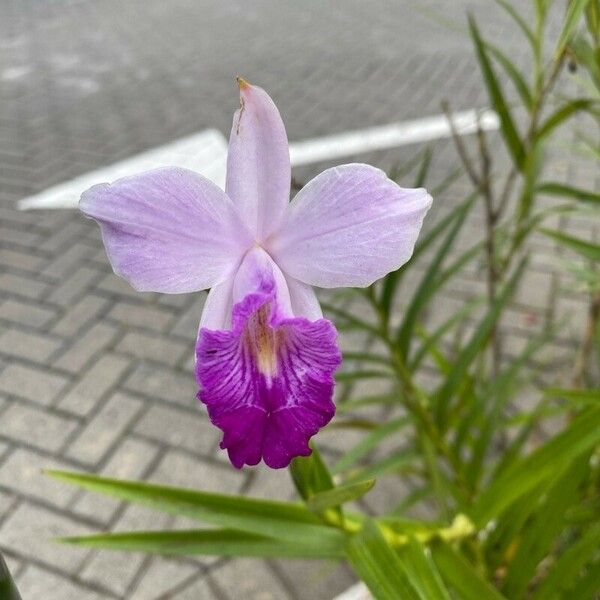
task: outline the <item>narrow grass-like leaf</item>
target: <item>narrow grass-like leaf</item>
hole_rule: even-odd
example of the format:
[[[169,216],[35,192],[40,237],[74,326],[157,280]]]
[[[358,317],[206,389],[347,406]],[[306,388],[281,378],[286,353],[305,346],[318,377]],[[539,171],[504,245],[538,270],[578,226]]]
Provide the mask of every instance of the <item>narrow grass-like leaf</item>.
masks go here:
[[[600,261],[600,245],[568,235],[560,231],[542,228],[540,230],[543,234],[556,240],[563,245],[582,256],[593,261]]]
[[[527,109],[532,110],[533,102],[530,90],[523,76],[511,60],[496,46],[488,42],[486,44],[489,50],[497,61],[503,68],[506,73],[511,80],[523,104]]]
[[[501,312],[511,297],[520,279],[525,267],[525,260],[521,263],[496,299],[495,303],[490,307],[466,345],[461,351],[454,362],[452,369],[450,373],[435,395],[436,407],[436,417],[439,424],[443,423],[450,399],[464,382],[464,378],[471,365],[488,339],[491,332]]]
[[[407,575],[414,588],[419,592],[421,597],[428,600],[451,600],[450,596],[434,563],[422,544],[414,537],[410,535],[408,544],[399,551],[400,559],[404,564]]]
[[[521,170],[522,169],[525,155],[523,145],[499,83],[492,67],[483,39],[482,39],[474,18],[470,15],[469,20],[469,25],[471,36],[475,46],[477,56],[492,105],[498,114],[501,125],[501,132],[516,166]]]
[[[560,56],[573,35],[586,7],[590,0],[571,0],[569,3],[566,15],[563,22],[563,26],[560,34],[558,43],[555,52],[556,57]]]
[[[537,192],[550,195],[573,199],[585,202],[596,203],[600,203],[600,194],[583,189],[555,182],[547,182],[541,184],[536,187]]]
[[[184,488],[177,488],[141,482],[120,480],[84,474],[59,471],[47,471],[47,474],[59,480],[76,485],[88,490],[101,493],[131,502],[148,506],[156,510],[180,516],[186,516],[218,526],[267,536],[282,540],[294,540],[313,543],[318,540],[332,550],[336,550],[343,541],[343,533],[339,530],[323,525],[319,518],[301,504],[280,502],[235,496],[202,492]]]
[[[433,150],[430,146],[425,149],[423,154],[423,158],[419,167],[414,183],[413,188],[419,188],[424,186],[428,175],[431,164],[433,154]]]
[[[356,573],[365,583],[376,600],[423,600],[411,584],[405,573],[403,565],[395,551],[388,543],[375,522],[371,520],[366,520],[361,531],[350,537],[346,547],[347,556],[350,563]]]
[[[458,217],[462,212],[465,205],[472,205],[477,195],[472,193],[463,203],[447,215],[428,232],[424,235],[416,245],[410,261],[399,269],[387,275],[384,280],[380,301],[380,306],[386,322],[389,316],[395,292],[403,274],[415,262],[417,258],[439,239],[439,237]]]
[[[365,437],[355,446],[346,452],[333,466],[331,470],[333,474],[342,473],[351,467],[358,461],[374,449],[385,439],[407,425],[412,421],[407,417],[400,417],[400,418],[392,420],[382,425]]]
[[[437,346],[442,337],[458,324],[463,322],[466,318],[477,306],[481,306],[483,302],[483,298],[477,298],[463,306],[431,333],[422,335],[423,342],[409,362],[411,370],[414,371],[418,368],[422,361],[433,347]]]
[[[532,596],[532,600],[551,600],[555,598],[564,597],[561,592],[568,589],[575,584],[576,579],[583,568],[597,555],[600,544],[600,523],[596,523],[584,532],[580,539],[573,544],[559,556],[545,578]]]
[[[580,98],[566,103],[550,115],[540,126],[536,134],[538,141],[547,136],[556,128],[565,122],[573,115],[580,111],[589,109],[593,106],[597,104],[597,101],[589,99]]]
[[[473,205],[474,198],[465,203],[456,211],[454,224],[448,232],[430,263],[413,295],[405,314],[397,336],[398,346],[402,356],[407,358],[415,324],[419,314],[425,306],[427,301],[440,286],[455,272],[461,267],[465,259],[461,260],[444,278],[438,275],[442,262],[446,259],[451,248],[466,220],[466,216]],[[468,260],[474,251],[472,250],[465,253]]]
[[[299,494],[304,500],[308,500],[313,495],[321,492],[333,489],[334,485],[332,478],[319,452],[315,446],[311,444],[312,450],[312,455],[305,457],[297,457],[290,463],[290,472],[292,479]]]
[[[536,51],[537,43],[532,29],[528,25],[522,16],[517,11],[515,7],[507,0],[495,0],[497,4],[501,6],[513,19],[522,31],[532,47],[533,50]]]
[[[394,472],[403,472],[409,469],[420,460],[420,454],[410,449],[402,449],[389,456],[361,469],[350,472],[345,479],[345,483],[353,483],[367,479],[376,478],[383,475]]]
[[[445,543],[438,541],[431,546],[433,558],[445,582],[457,591],[457,598],[463,600],[507,600],[497,590],[484,580],[466,560]]]
[[[543,482],[549,480],[561,469],[600,443],[600,407],[595,407],[582,413],[563,431],[538,448],[528,456],[517,461],[507,468],[484,490],[471,510],[471,517],[478,526],[483,527],[490,520],[497,517],[517,499],[532,491]]]
[[[516,552],[509,565],[508,572],[503,585],[503,591],[510,598],[519,598],[524,596],[528,585],[534,575],[538,563],[550,552],[553,542],[565,527],[564,516],[569,507],[577,504],[578,496],[578,489],[588,469],[588,455],[584,455],[570,467],[566,469],[559,475],[546,494],[543,495],[541,503],[520,533]]]
[[[105,549],[167,555],[200,555],[238,557],[308,558],[324,558],[331,559],[342,558],[344,554],[342,545],[336,549],[316,543],[277,540],[263,536],[227,529],[206,530],[142,531],[62,538],[60,541],[70,544]]]
[[[0,555],[0,599],[5,600],[21,600],[21,597],[1,554]]]
[[[576,389],[554,388],[548,388],[543,391],[544,395],[556,398],[560,398],[576,402],[581,402],[582,404],[593,403],[599,404],[600,399],[600,388],[590,389]]]
[[[374,479],[364,481],[353,484],[339,486],[335,488],[315,494],[309,498],[307,504],[310,510],[317,512],[321,512],[333,508],[338,507],[347,502],[353,501],[361,497],[370,491],[374,486],[376,482]]]

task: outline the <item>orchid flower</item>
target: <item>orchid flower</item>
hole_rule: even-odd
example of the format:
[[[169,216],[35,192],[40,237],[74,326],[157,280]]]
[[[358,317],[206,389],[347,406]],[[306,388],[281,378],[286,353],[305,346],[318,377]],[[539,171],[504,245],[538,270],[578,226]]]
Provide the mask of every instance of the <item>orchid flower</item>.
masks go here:
[[[229,144],[225,192],[201,175],[182,168],[161,168],[93,187],[81,195],[80,211],[99,222],[106,251],[115,273],[126,279],[136,290],[183,294],[211,288],[202,313],[196,347],[196,375],[200,390],[197,396],[207,407],[210,420],[224,432],[221,444],[235,467],[258,464],[262,459],[270,468],[285,468],[294,457],[310,455],[309,439],[334,417],[334,373],[341,361],[334,324],[324,318],[313,288],[365,287],[409,260],[431,199],[424,189],[402,189],[381,171],[365,164],[349,164],[327,169],[302,188],[290,203],[291,168],[286,130],[275,104],[264,90],[239,79],[241,106],[235,113]]]

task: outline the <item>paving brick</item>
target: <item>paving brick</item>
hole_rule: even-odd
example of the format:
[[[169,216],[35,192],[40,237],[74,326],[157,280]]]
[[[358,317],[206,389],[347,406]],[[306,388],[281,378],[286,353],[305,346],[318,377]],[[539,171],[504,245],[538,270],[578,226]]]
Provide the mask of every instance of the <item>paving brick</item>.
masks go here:
[[[85,374],[81,380],[59,401],[58,405],[62,408],[81,415],[89,413],[104,394],[118,382],[123,374],[129,368],[129,362],[126,358],[116,355],[106,354],[99,359]]]
[[[74,272],[77,273],[77,270],[82,261],[92,253],[92,249],[88,246],[78,243],[73,243],[73,239],[76,235],[76,231],[72,226],[54,235],[43,245],[44,249],[49,249],[48,246],[52,242],[52,250],[56,249],[64,243],[70,243],[68,248],[64,249],[57,254],[57,258],[48,265],[44,270],[44,274],[54,278],[63,280],[72,276]]]
[[[238,471],[230,467],[222,467],[200,460],[195,459],[176,450],[169,450],[149,478],[150,481],[181,487],[185,487],[208,491],[216,491],[233,494],[239,491],[246,477],[244,471]]]
[[[46,370],[38,368],[17,364],[9,364],[0,374],[0,391],[17,396],[45,405],[51,404],[57,397],[64,388],[68,382],[67,378],[57,374],[50,373]]]
[[[22,504],[8,517],[0,531],[0,546],[8,548],[26,558],[42,562],[60,569],[69,574],[75,574],[89,550],[67,545],[60,546],[60,552],[54,538],[67,535],[81,535],[85,533],[91,533],[89,529],[74,521],[63,516],[43,508],[27,504]]]
[[[0,485],[24,496],[30,496],[55,505],[60,508],[65,508],[76,491],[69,488],[63,483],[43,474],[42,469],[72,470],[72,465],[26,449],[16,449],[11,455],[0,467]]]
[[[113,325],[101,322],[95,324],[86,332],[76,338],[71,346],[54,363],[56,367],[71,372],[75,372],[79,371],[96,355],[106,349],[117,336],[117,328]]]
[[[98,463],[127,428],[142,406],[142,401],[128,396],[122,393],[116,393],[105,403],[101,409],[85,427],[72,442],[67,452],[67,456],[80,461],[90,463]]]
[[[26,325],[31,327],[42,328],[55,317],[56,313],[54,309],[49,308],[38,305],[30,304],[9,299],[0,304],[0,318],[9,321],[19,324]]]
[[[123,302],[118,302],[110,311],[107,316],[112,319],[119,322],[128,327],[140,327],[158,331],[164,331],[173,320],[173,316],[171,312],[160,308],[146,305],[131,304]]]
[[[65,441],[77,426],[77,422],[48,412],[31,408],[17,403],[10,406],[2,415],[2,428],[0,435],[6,438],[17,441],[49,451],[55,452],[63,445]]]
[[[88,295],[68,308],[65,313],[54,326],[51,330],[56,334],[64,336],[72,336],[89,323],[97,320],[99,314],[104,310],[107,305],[107,301],[97,296]]]
[[[129,354],[141,359],[147,359],[173,366],[187,353],[193,354],[194,350],[192,345],[185,344],[181,342],[168,339],[163,336],[158,336],[145,333],[132,331],[127,333],[116,347],[118,351]]]
[[[253,559],[241,559],[229,563],[213,572],[211,576],[216,582],[220,588],[224,590],[230,600],[241,598],[248,600],[283,600],[292,598],[280,581],[264,562]]]
[[[47,361],[50,356],[60,348],[61,343],[58,339],[51,338],[46,335],[21,331],[16,329],[9,329],[0,334],[0,352],[5,354],[38,362],[42,362]]]
[[[41,257],[12,249],[0,248],[0,263],[13,268],[29,271],[36,272],[44,261]]]
[[[198,402],[196,398],[197,384],[191,375],[181,372],[170,370],[154,364],[143,363],[138,365],[125,382],[125,386],[133,391],[167,401],[185,405],[189,407],[196,406]]]
[[[84,581],[102,585],[121,595],[125,595],[129,587],[142,567],[144,555],[137,553],[129,553],[110,551],[100,551],[94,555],[81,572],[81,576]],[[114,527],[115,531],[150,530],[164,528],[169,520],[166,515],[135,505],[130,505],[125,511]]]
[[[152,563],[148,569],[144,572],[144,576],[139,584],[129,596],[129,600],[144,600],[157,599],[172,592],[171,597],[179,597],[177,591],[179,586],[195,575],[199,573],[199,567],[179,561],[157,558]]]
[[[47,284],[39,280],[10,273],[0,273],[0,291],[10,293],[15,295],[32,299],[39,299],[47,288]]]
[[[23,598],[50,600],[99,600],[105,596],[101,596],[87,588],[76,584],[67,577],[61,577],[51,572],[36,566],[28,566],[24,573],[19,579],[17,584],[19,591]]]
[[[213,587],[209,583],[207,577],[193,582],[191,585],[180,591],[176,597],[179,600],[217,600],[218,598],[215,594]]]
[[[198,415],[193,415],[188,411],[184,411],[173,408],[156,405],[151,407],[135,427],[135,432],[173,446],[185,448],[193,452],[208,455],[212,455],[221,436],[220,431],[211,424],[206,417],[204,407],[197,405]]]
[[[85,266],[77,269],[74,273],[63,278],[59,286],[54,288],[48,299],[52,302],[59,304],[63,306],[67,306],[88,289],[97,281],[98,275],[98,271],[89,267]]]
[[[103,475],[121,479],[140,479],[156,456],[158,449],[143,441],[131,439],[126,439],[119,446],[101,472]],[[72,505],[73,510],[79,514],[107,523],[114,516],[115,512],[120,505],[119,501],[106,496],[88,492],[83,492],[78,494],[76,501]]]

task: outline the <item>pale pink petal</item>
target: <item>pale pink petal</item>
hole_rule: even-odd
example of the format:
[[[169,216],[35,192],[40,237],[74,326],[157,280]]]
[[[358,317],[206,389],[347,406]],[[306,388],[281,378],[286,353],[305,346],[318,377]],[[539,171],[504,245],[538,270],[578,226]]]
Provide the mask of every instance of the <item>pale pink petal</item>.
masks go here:
[[[322,318],[323,314],[318,300],[314,291],[311,286],[305,284],[287,275],[285,278],[289,292],[292,310],[294,316],[300,316],[305,317],[310,320],[316,320]]]
[[[231,276],[224,281],[212,287],[209,292],[205,301],[200,321],[200,328],[205,327],[209,329],[229,329],[231,325],[231,316],[233,305],[233,297],[232,299],[234,277]]]
[[[227,170],[226,192],[236,205],[248,227],[259,241],[267,238],[279,225],[289,201],[291,173],[288,142],[283,122],[276,106],[265,91],[240,79],[240,92],[241,108],[235,113],[230,137]]]
[[[388,178],[383,171],[364,164],[349,164],[326,170],[311,181],[297,194],[291,204],[281,228],[269,241],[267,248],[275,261],[286,274],[308,284],[326,288],[367,286],[389,272],[397,269],[410,258],[425,215],[431,204],[431,198],[424,189],[408,189],[400,187]]]
[[[121,179],[112,184],[95,185],[83,194],[79,206],[82,212],[99,223],[108,257],[115,272],[124,278],[138,291],[181,293],[200,290],[213,286],[226,279],[236,267],[251,242],[251,236],[242,223],[230,199],[214,184],[205,178],[189,170],[178,168],[161,168]]]

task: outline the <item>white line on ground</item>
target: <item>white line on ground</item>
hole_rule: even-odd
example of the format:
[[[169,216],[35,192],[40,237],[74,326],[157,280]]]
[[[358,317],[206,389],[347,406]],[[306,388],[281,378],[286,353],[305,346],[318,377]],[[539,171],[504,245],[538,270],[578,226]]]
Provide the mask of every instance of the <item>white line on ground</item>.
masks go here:
[[[19,201],[18,205],[21,210],[36,209],[75,208],[82,192],[94,184],[113,181],[123,176],[162,166],[179,166],[194,170],[210,179],[221,187],[225,185],[227,142],[222,133],[214,129],[207,129],[196,134],[147,151],[111,165],[87,173]],[[296,142],[290,144],[290,158],[293,167],[407,145],[449,137],[451,133],[450,125],[445,115],[436,115],[428,117]],[[457,131],[463,135],[474,133],[478,123],[483,130],[496,130],[499,126],[499,119],[495,112],[490,110],[479,111],[472,109],[453,114],[453,120]]]

